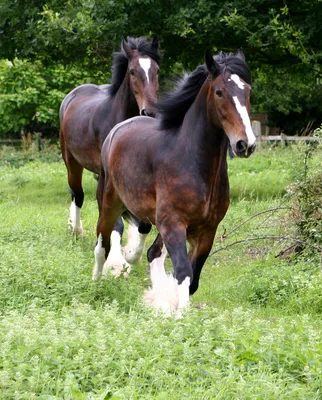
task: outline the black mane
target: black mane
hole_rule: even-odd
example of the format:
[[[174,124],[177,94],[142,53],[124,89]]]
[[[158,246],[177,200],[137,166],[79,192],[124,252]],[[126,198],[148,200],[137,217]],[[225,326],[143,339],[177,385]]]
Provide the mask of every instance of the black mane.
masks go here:
[[[108,90],[111,97],[115,96],[123,81],[127,71],[128,63],[128,59],[126,54],[122,48],[121,51],[113,53],[112,76],[112,82]],[[153,43],[148,41],[143,38],[135,38],[127,37],[127,43],[131,49],[136,50],[140,56],[148,56],[159,64],[161,56],[157,49],[151,45]]]
[[[182,123],[186,113],[194,101],[198,94],[209,73],[205,65],[200,65],[192,73],[179,84],[174,92],[170,93],[162,100],[158,103],[157,108],[160,119],[160,128],[165,130],[170,129],[176,129],[180,127]],[[251,85],[251,76],[249,68],[246,62],[237,55],[221,53],[213,57],[220,66],[219,73],[223,73],[226,71],[232,74],[236,74],[247,83]]]

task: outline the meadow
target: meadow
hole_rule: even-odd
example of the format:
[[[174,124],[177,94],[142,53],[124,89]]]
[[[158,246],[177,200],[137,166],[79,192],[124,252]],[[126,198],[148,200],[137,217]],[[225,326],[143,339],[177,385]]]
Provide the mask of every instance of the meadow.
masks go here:
[[[285,240],[258,239],[267,236],[296,237],[296,228],[289,208],[292,204],[289,187],[296,180],[301,178],[304,168],[303,155],[297,145],[284,149],[268,147],[246,159],[229,160],[231,204],[227,214],[218,229],[216,242],[203,270],[198,292],[192,297],[190,310],[179,320],[154,313],[142,304],[142,293],[149,285],[148,263],[145,256],[141,264],[134,267],[128,279],[109,278],[102,281],[91,281],[96,235],[97,207],[95,197],[96,182],[92,174],[86,172],[84,177],[85,199],[82,218],[86,235],[76,240],[67,229],[70,201],[65,168],[56,145],[39,153],[16,151],[6,146],[0,153],[0,399],[114,399],[198,400],[219,399],[308,399],[322,399],[322,278],[319,256],[312,254],[280,256],[280,252],[293,244]],[[310,169],[321,165],[321,151],[310,160]],[[147,242],[152,243],[156,233],[154,229]]]

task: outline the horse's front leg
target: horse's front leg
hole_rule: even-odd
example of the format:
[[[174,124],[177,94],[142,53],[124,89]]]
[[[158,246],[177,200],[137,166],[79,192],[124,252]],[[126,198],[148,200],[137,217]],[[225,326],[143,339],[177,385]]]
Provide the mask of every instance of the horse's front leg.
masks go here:
[[[186,242],[186,228],[183,226],[177,226],[174,231],[169,231],[169,229],[163,230],[161,232],[163,239],[173,265],[173,274],[177,284],[177,292],[178,300],[177,309],[178,311],[177,316],[181,317],[181,311],[189,307],[189,289],[193,276],[193,272],[190,260],[188,256]]]
[[[201,234],[191,242],[190,252],[189,253],[193,271],[193,277],[192,281],[190,285],[190,295],[194,294],[198,290],[200,276],[203,266],[210,252],[212,247],[215,234],[214,230],[207,232]]]
[[[177,316],[181,316],[181,311],[189,306],[189,287],[192,280],[192,267],[187,253],[186,242],[186,228],[182,225],[173,220],[167,220],[158,225],[162,241],[158,239],[157,244],[155,241],[155,247],[150,249],[148,255],[150,264],[152,285],[152,289],[146,293],[145,298],[152,307],[160,308],[167,313],[177,309]],[[173,264],[173,275],[166,275],[163,267],[165,255],[165,249],[160,245],[163,241]]]

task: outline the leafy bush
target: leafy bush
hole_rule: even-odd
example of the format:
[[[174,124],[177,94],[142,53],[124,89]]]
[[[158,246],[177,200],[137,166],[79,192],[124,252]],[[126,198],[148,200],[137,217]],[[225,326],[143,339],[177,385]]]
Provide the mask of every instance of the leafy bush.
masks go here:
[[[0,150],[0,167],[4,166],[8,166],[12,167],[19,168],[23,166],[32,161],[36,161],[37,160],[48,163],[62,161],[62,157],[58,143],[50,143],[50,141],[44,140],[42,143],[42,151],[35,151],[32,146],[29,148],[23,151],[18,150],[13,147],[9,146],[3,146]]]
[[[293,213],[295,220],[299,237],[306,241],[315,244],[322,244],[322,238],[322,169],[321,156],[318,163],[309,163],[314,153],[320,154],[322,147],[322,126],[315,130],[315,136],[319,141],[317,146],[313,146],[309,144],[304,144],[300,155],[303,160],[303,168],[299,170],[299,180],[290,188],[294,196],[293,199]]]
[[[279,127],[287,134],[294,135],[295,133],[300,134],[302,129],[306,126],[311,123],[313,128],[317,128],[321,122],[322,118],[322,114],[320,105],[322,100],[322,94],[321,85],[313,75],[307,75],[305,81],[303,81],[303,67],[293,66],[291,75],[289,66],[274,66],[268,65],[252,70],[253,80],[252,111],[255,112],[265,111],[269,113],[269,125]]]
[[[81,83],[94,82],[100,83],[104,81],[102,74],[97,73],[90,77],[87,72],[81,70],[74,67],[70,69],[61,65],[54,65],[44,68],[40,61],[32,63],[24,60],[15,59],[13,63],[6,60],[0,60],[0,109],[1,127],[0,136],[4,137],[10,133],[16,133],[23,129],[27,131],[40,131],[45,128],[53,130],[57,130],[58,124],[58,112],[60,104],[63,99],[70,90]]]

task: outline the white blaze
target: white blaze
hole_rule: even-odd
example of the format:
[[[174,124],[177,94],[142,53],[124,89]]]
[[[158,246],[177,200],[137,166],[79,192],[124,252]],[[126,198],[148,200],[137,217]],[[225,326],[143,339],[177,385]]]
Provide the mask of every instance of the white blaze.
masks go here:
[[[149,82],[149,70],[151,66],[151,60],[148,58],[140,58],[139,61],[140,65],[145,72],[147,79],[148,84]]]
[[[252,129],[250,120],[248,112],[245,106],[242,106],[237,96],[233,96],[233,99],[235,103],[237,110],[239,113],[245,127],[246,133],[248,140],[248,147],[250,147],[255,143],[256,139]]]
[[[232,74],[231,76],[231,80],[233,80],[240,89],[244,89],[245,85],[245,83],[241,80],[239,76],[235,74]]]

